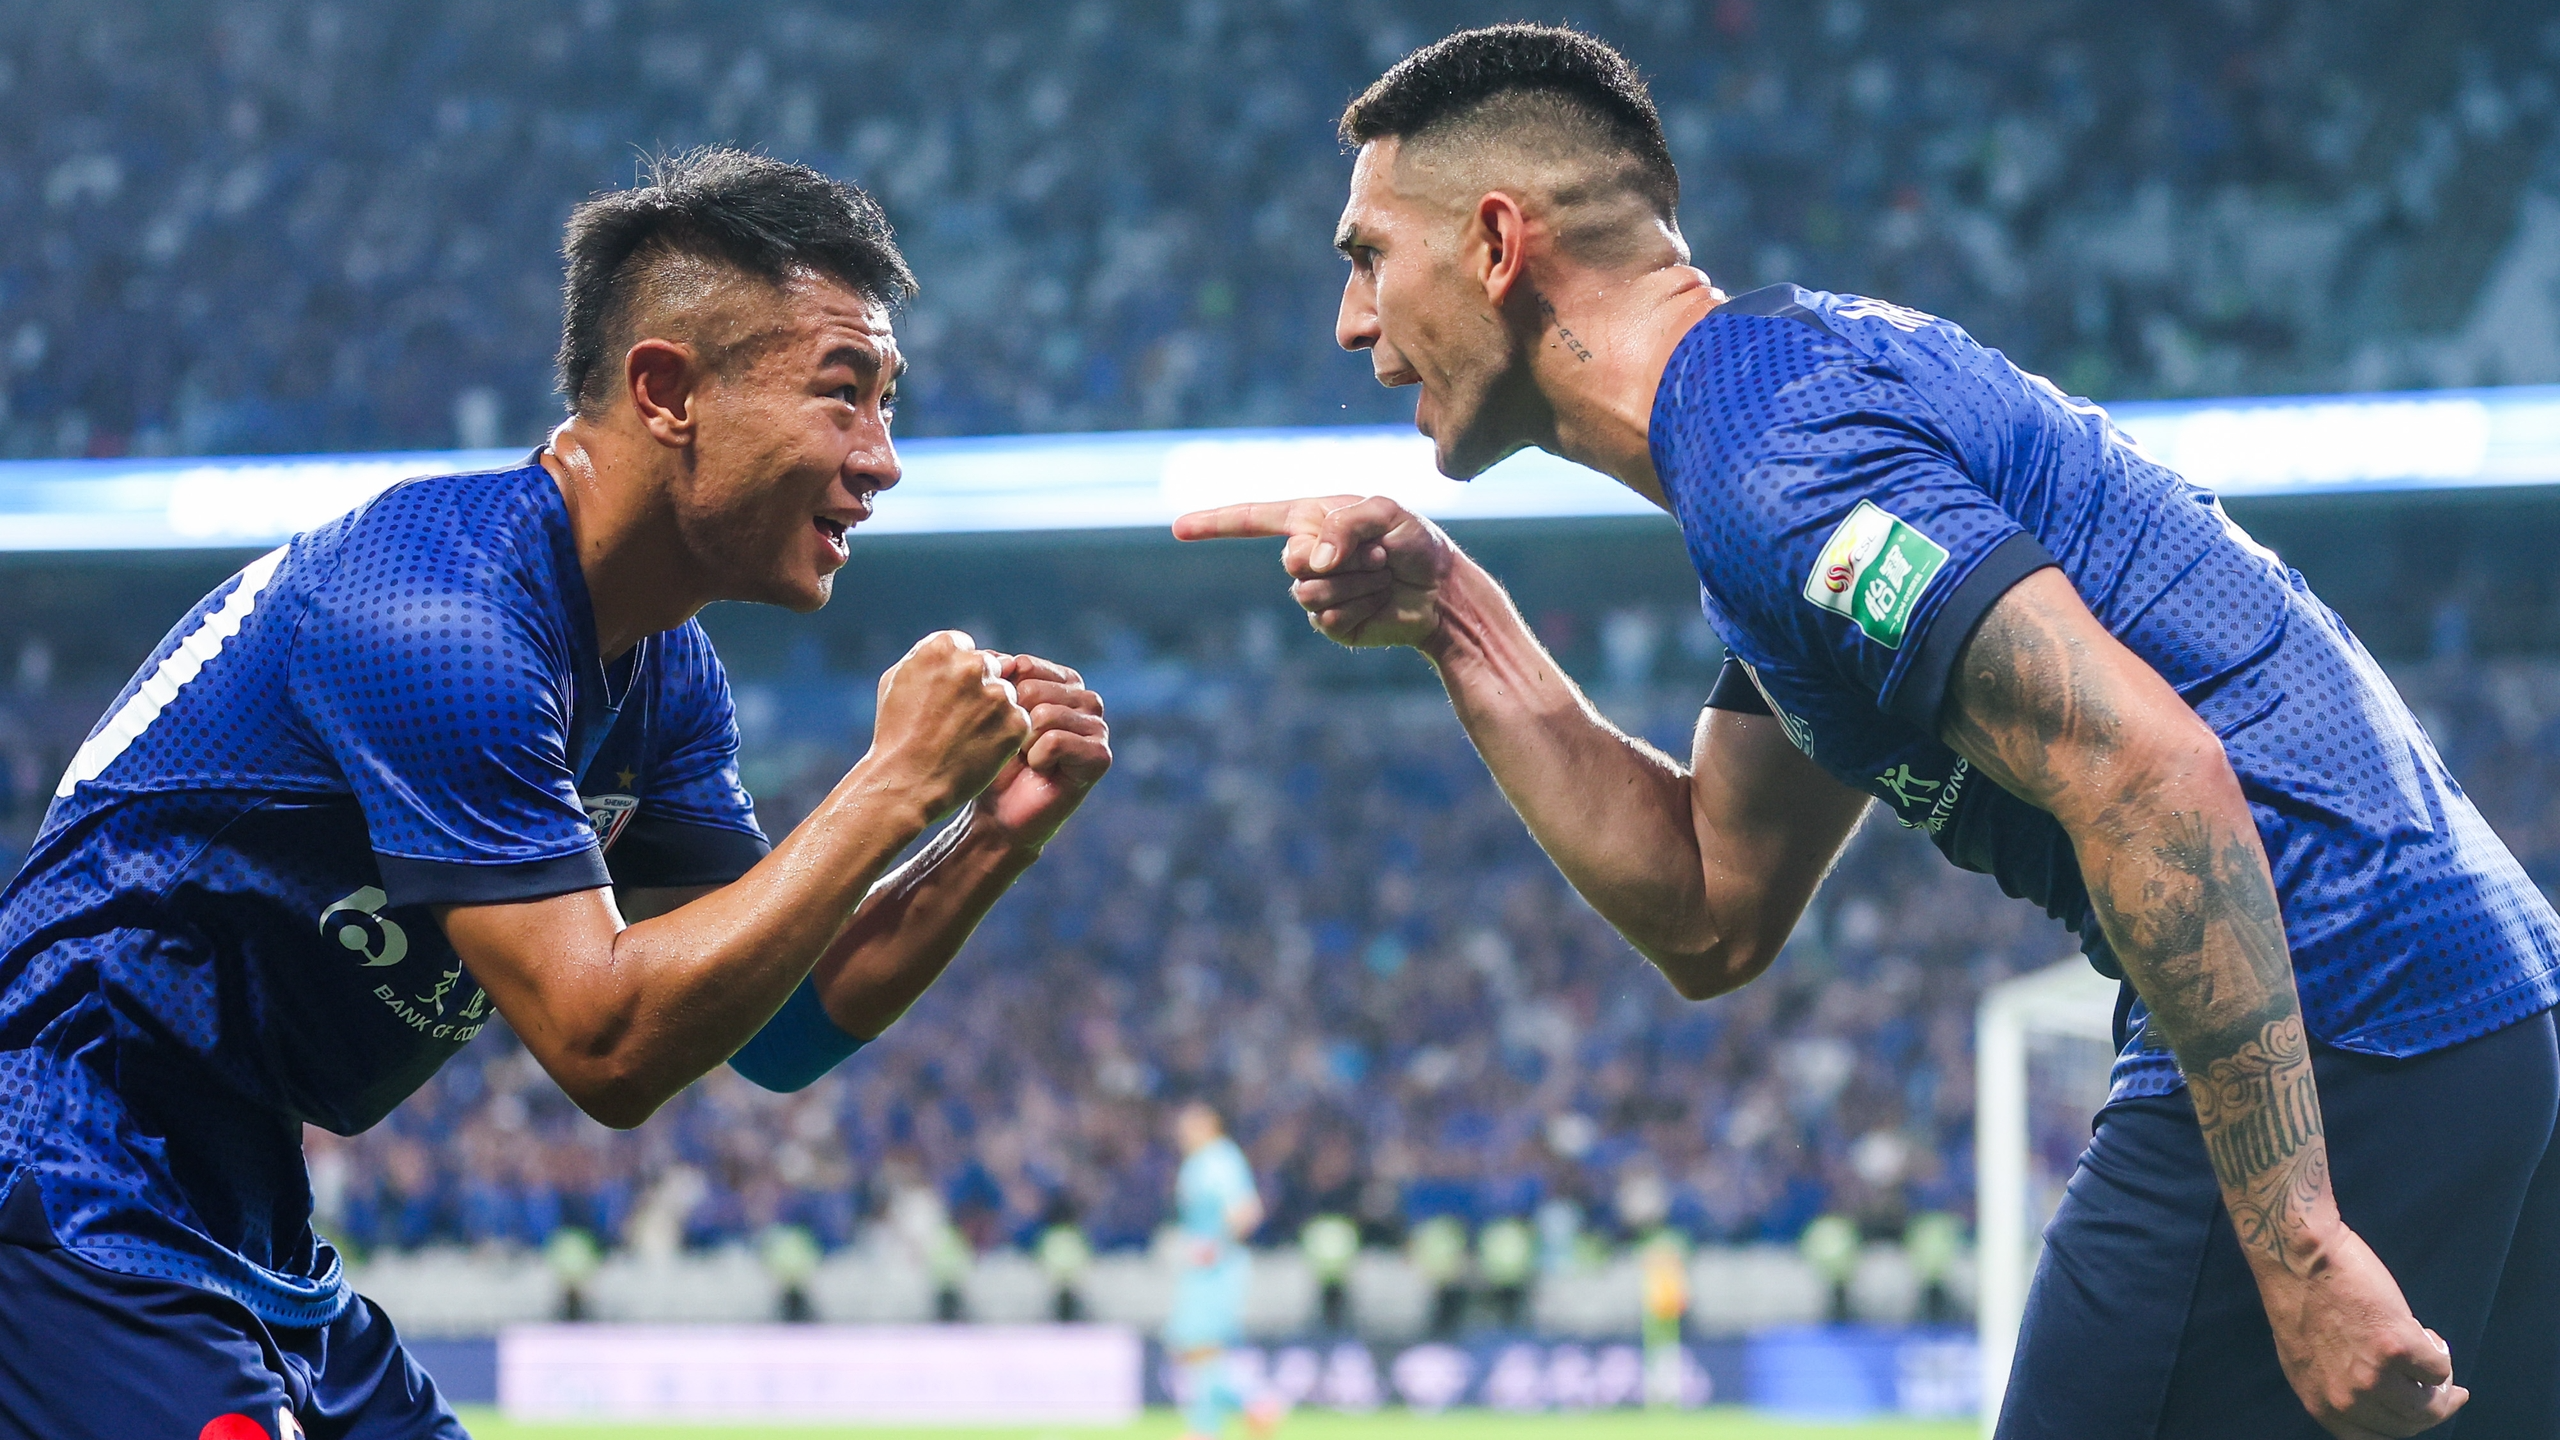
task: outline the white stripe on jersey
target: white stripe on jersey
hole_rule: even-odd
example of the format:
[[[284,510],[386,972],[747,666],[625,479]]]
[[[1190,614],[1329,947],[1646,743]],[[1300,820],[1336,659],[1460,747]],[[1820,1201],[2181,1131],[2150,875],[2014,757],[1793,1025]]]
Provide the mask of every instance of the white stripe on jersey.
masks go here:
[[[166,706],[239,631],[290,549],[288,544],[245,566],[232,593],[173,649],[100,730],[80,746],[55,791],[56,799],[70,796],[79,783],[94,780],[155,721]]]
[[[1833,313],[1841,317],[1856,319],[1868,318],[1877,319],[1908,333],[1914,333],[1933,321],[1935,317],[1887,302],[1864,297],[1850,297],[1835,306]]]

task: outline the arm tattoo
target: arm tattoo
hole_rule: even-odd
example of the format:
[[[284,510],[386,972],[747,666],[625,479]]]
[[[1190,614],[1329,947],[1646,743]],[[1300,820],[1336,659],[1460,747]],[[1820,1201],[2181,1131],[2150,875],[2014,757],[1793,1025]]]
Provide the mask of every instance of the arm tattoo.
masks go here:
[[[2285,1232],[2296,1215],[2315,1206],[2328,1187],[2322,1117],[2305,1034],[2298,1014],[2269,1022],[2258,1037],[2188,1077],[2207,1148],[2243,1247],[2286,1258]]]
[[[2251,816],[2188,807],[2184,796],[2165,795],[2135,751],[2100,658],[2056,617],[2014,591],[1990,611],[1964,649],[1949,694],[1943,738],[1999,784],[2056,816],[2071,834],[2097,918],[2188,1079],[2206,1148],[2244,1248],[2291,1268],[2294,1235],[2327,1200],[2329,1186],[2321,1112],[2279,906]]]

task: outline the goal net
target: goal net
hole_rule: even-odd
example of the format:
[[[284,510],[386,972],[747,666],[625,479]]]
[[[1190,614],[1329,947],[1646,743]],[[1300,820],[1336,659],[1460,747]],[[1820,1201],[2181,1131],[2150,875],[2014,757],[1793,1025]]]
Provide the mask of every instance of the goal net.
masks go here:
[[[1978,1012],[1976,1045],[1977,1315],[1982,1368],[1983,1435],[1993,1434],[2043,1229],[2058,1205],[2074,1164],[2089,1140],[2091,1120],[2106,1098],[2117,987],[2077,957],[2001,983],[1986,991]]]

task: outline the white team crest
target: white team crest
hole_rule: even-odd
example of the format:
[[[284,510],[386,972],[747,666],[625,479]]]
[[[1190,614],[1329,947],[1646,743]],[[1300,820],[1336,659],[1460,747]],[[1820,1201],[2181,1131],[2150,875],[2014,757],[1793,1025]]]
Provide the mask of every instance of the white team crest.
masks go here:
[[[580,803],[596,833],[599,849],[608,849],[635,812],[640,801],[628,792],[580,796]]]

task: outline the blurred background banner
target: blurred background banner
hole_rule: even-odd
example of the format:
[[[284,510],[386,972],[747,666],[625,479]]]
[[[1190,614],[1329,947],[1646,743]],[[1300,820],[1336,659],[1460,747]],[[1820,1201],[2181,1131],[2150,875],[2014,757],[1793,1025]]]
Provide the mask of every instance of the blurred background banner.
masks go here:
[[[1116,1424],[1134,1417],[1141,1403],[1172,1406],[1182,1398],[1182,1379],[1161,1348],[1126,1327],[1034,1325],[733,1327],[557,1324],[509,1326],[477,1356],[436,1341],[426,1353],[462,1383],[442,1382],[458,1404],[495,1404],[512,1419],[700,1419],[958,1424]],[[1664,1360],[1637,1343],[1493,1335],[1393,1345],[1339,1337],[1242,1345],[1230,1353],[1249,1389],[1271,1393],[1291,1407],[1361,1414],[1396,1405],[1427,1414],[1465,1406],[1520,1414],[1740,1404],[1802,1420],[1973,1415],[1978,1407],[1978,1351],[1970,1335],[1933,1328],[1803,1326],[1681,1344]],[[1648,1366],[1672,1376],[1665,1393],[1648,1394]]]
[[[846,1326],[752,1327],[542,1325],[509,1327],[497,1339],[498,1404],[511,1417],[962,1424],[1115,1425],[1134,1420],[1141,1409],[1143,1344],[1136,1331],[1117,1326]]]

